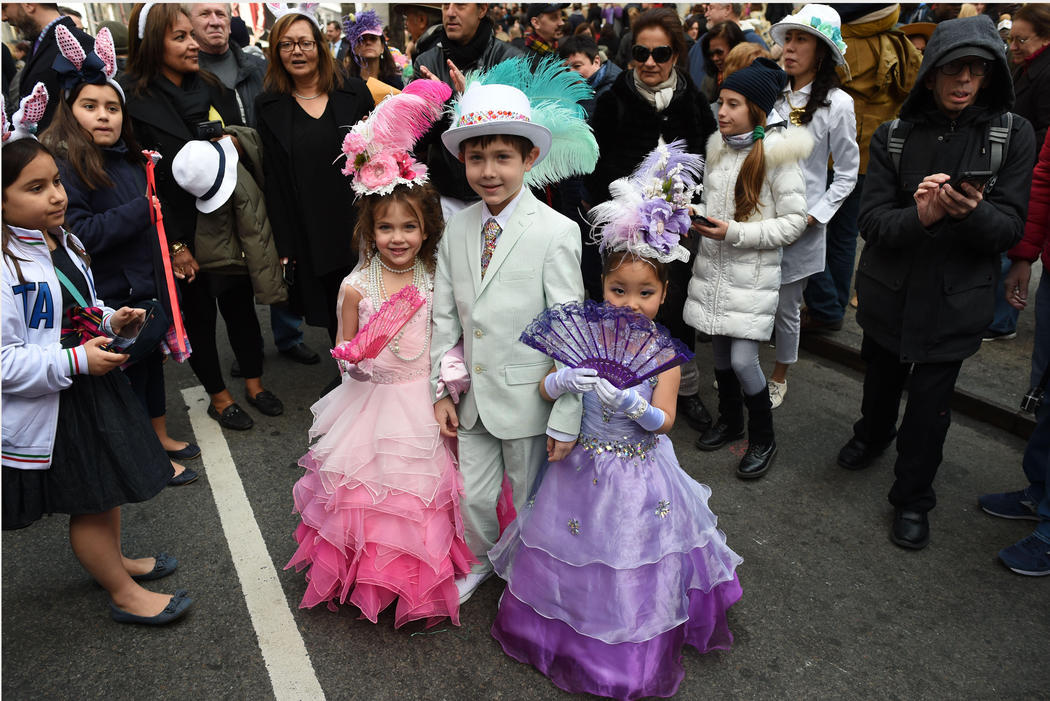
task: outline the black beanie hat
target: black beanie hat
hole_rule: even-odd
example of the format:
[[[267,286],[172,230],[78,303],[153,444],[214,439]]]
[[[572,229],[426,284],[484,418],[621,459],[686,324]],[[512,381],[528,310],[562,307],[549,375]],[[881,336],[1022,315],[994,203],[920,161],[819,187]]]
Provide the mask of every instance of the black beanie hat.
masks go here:
[[[758,57],[748,66],[733,73],[721,84],[720,89],[728,89],[739,93],[756,105],[767,114],[771,111],[776,100],[788,82],[788,76],[773,60],[763,57]]]

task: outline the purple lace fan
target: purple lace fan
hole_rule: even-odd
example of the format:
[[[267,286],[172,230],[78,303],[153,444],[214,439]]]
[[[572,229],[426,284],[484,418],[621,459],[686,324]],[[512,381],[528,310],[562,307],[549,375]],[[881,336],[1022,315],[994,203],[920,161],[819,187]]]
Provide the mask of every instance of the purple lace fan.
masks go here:
[[[598,375],[620,389],[633,386],[668,369],[689,362],[695,355],[682,343],[673,337],[668,330],[629,308],[596,303],[588,300],[559,305],[546,309],[529,324],[520,337],[521,342],[573,368],[585,367],[597,369]]]

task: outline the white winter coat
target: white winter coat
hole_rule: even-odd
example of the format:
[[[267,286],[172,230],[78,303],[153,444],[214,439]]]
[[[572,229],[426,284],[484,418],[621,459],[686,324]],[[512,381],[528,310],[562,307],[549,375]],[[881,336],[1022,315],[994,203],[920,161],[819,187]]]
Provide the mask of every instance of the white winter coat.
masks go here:
[[[736,181],[742,165],[751,148],[735,150],[725,145],[719,132],[708,140],[703,198],[697,213],[730,223],[724,241],[701,237],[684,310],[684,320],[691,326],[707,334],[762,341],[771,337],[781,281],[781,248],[797,240],[806,227],[807,207],[805,181],[799,162],[807,157],[813,148],[813,139],[804,128],[771,129],[764,141],[766,172],[757,210],[744,222],[734,221]]]

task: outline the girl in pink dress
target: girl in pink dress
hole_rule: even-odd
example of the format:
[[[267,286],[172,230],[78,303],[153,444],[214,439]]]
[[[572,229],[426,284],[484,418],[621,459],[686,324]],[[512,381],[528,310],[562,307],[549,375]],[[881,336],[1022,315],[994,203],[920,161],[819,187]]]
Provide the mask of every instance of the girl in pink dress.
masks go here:
[[[458,594],[453,579],[469,571],[473,558],[465,543],[458,502],[462,487],[452,451],[442,439],[431,408],[429,351],[434,254],[444,226],[437,194],[426,182],[426,170],[408,155],[414,131],[404,125],[404,109],[413,108],[417,117],[431,105],[436,118],[450,90],[437,81],[416,81],[401,95],[389,98],[347,136],[343,147],[354,190],[362,197],[354,237],[363,254],[361,265],[342,282],[337,345],[350,341],[390,297],[412,284],[427,300],[375,358],[353,364],[342,361],[343,383],[311,407],[315,418],[309,436],[316,441],[299,463],[307,472],[292,489],[296,508],[302,519],[295,534],[300,546],[287,566],[308,570],[301,607],[348,602],[358,607],[364,617],[376,623],[378,613],[396,600],[395,626],[423,618],[430,626],[445,616],[459,624]],[[384,122],[397,114],[407,144],[401,149],[377,142]]]

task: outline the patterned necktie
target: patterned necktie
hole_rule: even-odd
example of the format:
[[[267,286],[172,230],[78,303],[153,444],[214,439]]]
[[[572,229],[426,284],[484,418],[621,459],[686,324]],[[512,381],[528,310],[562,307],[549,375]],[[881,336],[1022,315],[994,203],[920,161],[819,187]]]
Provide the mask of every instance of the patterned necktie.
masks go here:
[[[490,218],[485,223],[483,229],[483,238],[481,256],[481,274],[483,279],[491,259],[501,233],[502,229],[495,218]]]

